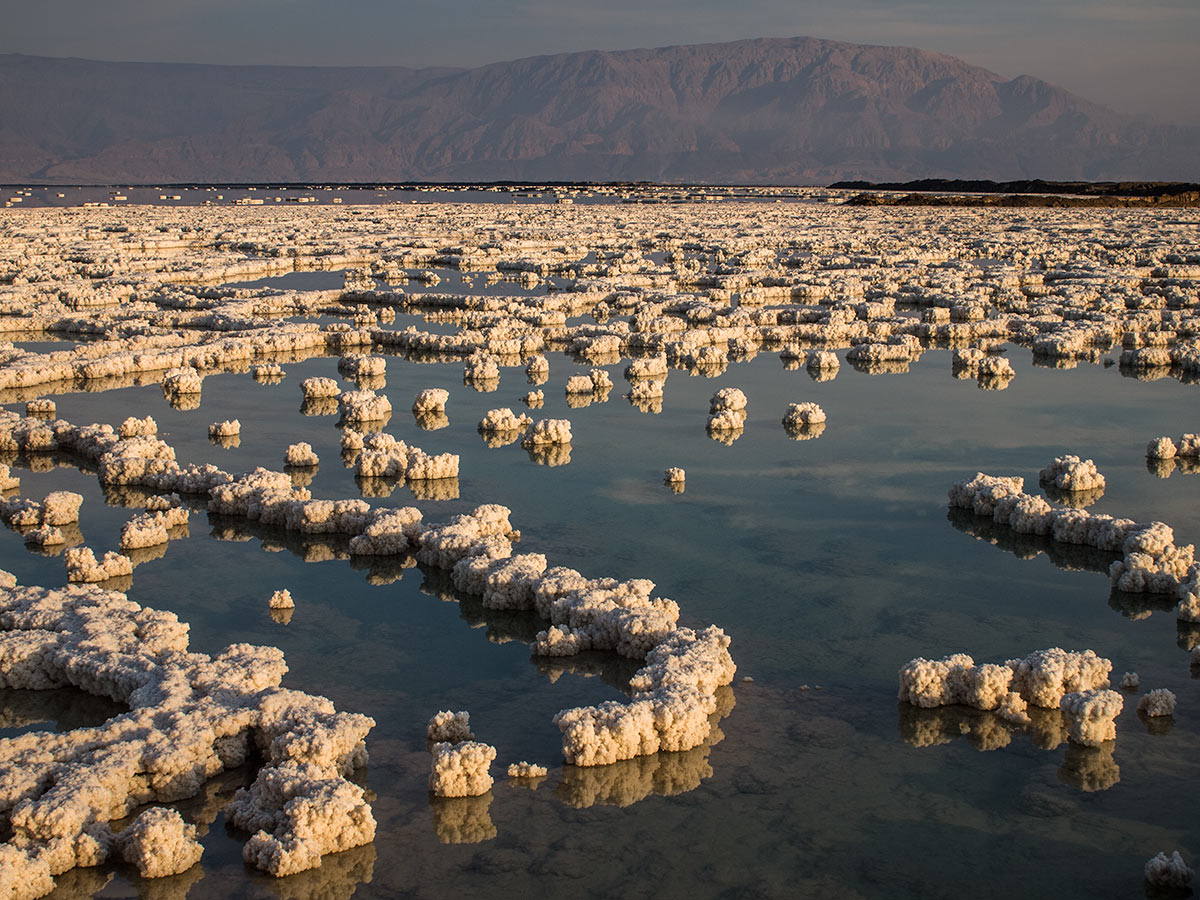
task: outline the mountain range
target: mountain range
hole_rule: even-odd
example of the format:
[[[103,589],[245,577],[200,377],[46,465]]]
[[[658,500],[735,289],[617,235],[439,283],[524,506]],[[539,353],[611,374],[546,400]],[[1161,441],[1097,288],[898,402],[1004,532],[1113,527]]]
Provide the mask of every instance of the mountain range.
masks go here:
[[[647,181],[713,183],[820,184],[842,179],[897,180],[928,178],[1135,180],[1200,180],[1200,130],[1153,123],[1117,113],[1029,75],[1009,79],[947,55],[910,48],[863,45],[801,37],[620,51],[594,51],[542,56],[472,68],[224,66],[170,63],[126,63],[0,54],[0,181],[11,183],[149,183],[208,181]]]

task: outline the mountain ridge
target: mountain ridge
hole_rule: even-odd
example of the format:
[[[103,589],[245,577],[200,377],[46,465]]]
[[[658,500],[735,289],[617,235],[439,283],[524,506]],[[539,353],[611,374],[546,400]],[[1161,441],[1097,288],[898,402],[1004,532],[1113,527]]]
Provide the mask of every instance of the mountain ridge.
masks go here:
[[[1200,130],[1153,124],[1120,114],[1029,75],[1008,79],[950,56],[923,50],[796,37],[630,50],[549,54],[472,68],[219,66],[189,63],[119,63],[4,55],[0,63],[0,181],[56,183],[194,181],[636,180],[747,183],[826,183],[836,180],[902,181],[928,177],[1081,180],[1197,180]]]

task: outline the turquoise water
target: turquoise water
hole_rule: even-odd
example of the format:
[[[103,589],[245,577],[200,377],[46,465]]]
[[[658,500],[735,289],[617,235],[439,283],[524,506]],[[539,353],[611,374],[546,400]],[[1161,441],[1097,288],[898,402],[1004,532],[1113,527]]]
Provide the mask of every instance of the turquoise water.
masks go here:
[[[201,866],[155,886],[122,868],[68,875],[54,896],[130,896],[171,887],[192,897],[422,897],[471,896],[785,897],[1142,896],[1142,864],[1159,850],[1200,848],[1195,813],[1200,698],[1172,610],[1159,599],[1113,595],[1102,569],[1112,557],[1023,538],[946,509],[946,490],[976,472],[1023,475],[1036,493],[1038,470],[1065,452],[1095,459],[1109,486],[1092,510],[1172,524],[1179,544],[1200,540],[1200,475],[1153,476],[1143,458],[1149,438],[1195,430],[1196,388],[1167,378],[1150,384],[1092,364],[1064,371],[1031,366],[1028,350],[1008,347],[1017,376],[1004,392],[951,378],[950,352],[931,349],[904,374],[868,375],[844,364],[835,380],[818,383],[766,352],[711,379],[671,371],[661,414],[643,414],[622,398],[624,363],[606,367],[616,384],[607,401],[572,410],[562,392],[568,375],[592,368],[554,353],[540,417],[571,419],[574,438],[569,465],[540,466],[517,444],[489,450],[475,429],[487,409],[519,404],[529,386],[520,368],[507,369],[493,393],[462,386],[462,363],[420,365],[389,356],[385,391],[395,408],[387,431],[432,453],[461,454],[456,500],[418,501],[403,484],[372,504],[420,507],[431,522],[489,501],[510,506],[522,548],[592,576],[646,577],[681,605],[683,623],[724,627],[739,669],[712,745],[591,770],[563,769],[555,711],[620,696],[634,666],[601,653],[557,662],[532,659],[526,645],[539,626],[534,617],[493,613],[454,593],[444,573],[379,561],[373,570],[350,564],[339,540],[318,541],[196,511],[187,536],[136,569],[129,593],[137,602],[174,611],[191,624],[192,647],[209,653],[238,640],[281,646],[291,669],[284,683],[376,718],[363,773],[380,827],[374,845],[328,858],[318,870],[276,881],[241,863],[242,835],[226,830],[219,808],[252,773],[230,772],[180,809],[208,827]],[[897,706],[896,671],[908,658],[966,651],[980,661],[1001,661],[1050,646],[1090,649],[1141,675],[1143,690],[1167,686],[1180,698],[1172,727],[1151,729],[1135,715],[1136,695],[1128,695],[1111,752],[1042,747],[1022,733],[996,749],[995,723],[973,711],[919,711]],[[336,416],[303,416],[299,381],[311,376],[339,377],[335,357],[288,364],[280,385],[256,384],[247,373],[208,376],[198,410],[171,410],[157,385],[55,396],[59,416],[77,424],[151,414],[182,462],[211,461],[235,473],[261,465],[280,468],[287,444],[308,440],[322,460],[310,486],[315,497],[358,497],[360,488],[340,460]],[[498,747],[500,768],[523,758],[552,767],[534,792],[499,779],[487,798],[430,804],[424,723],[436,710],[469,708],[476,737]],[[94,473],[15,460],[25,497],[65,488],[85,495],[79,529],[96,551],[115,548],[120,525],[137,510],[108,504]],[[32,705],[27,692],[0,692],[0,722],[44,719],[64,727],[113,713],[77,695]],[[63,584],[62,560],[27,551],[19,535],[0,531],[0,564],[26,583]],[[745,432],[728,447],[705,435],[708,398],[728,385],[750,398]],[[408,410],[414,395],[426,386],[450,389],[449,428],[424,432]],[[792,441],[779,423],[788,402],[821,403],[828,427],[813,440]],[[224,450],[207,440],[208,423],[231,417],[243,422],[239,446]],[[272,621],[265,600],[285,586],[297,600],[289,625]],[[661,480],[668,465],[687,469],[686,491],[675,495]]]

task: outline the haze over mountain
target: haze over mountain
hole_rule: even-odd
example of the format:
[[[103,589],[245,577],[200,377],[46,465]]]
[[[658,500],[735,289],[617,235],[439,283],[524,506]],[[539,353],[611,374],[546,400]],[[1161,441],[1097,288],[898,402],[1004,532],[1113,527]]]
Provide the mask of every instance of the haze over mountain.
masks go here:
[[[336,68],[99,62],[14,55],[0,56],[0,182],[135,183],[203,181],[622,180],[815,184],[841,179],[995,178],[1200,180],[1200,130],[1150,124],[1109,110],[1033,77],[1006,78],[949,56],[909,48],[869,46],[796,37],[612,52],[600,51],[543,56],[469,69]]]

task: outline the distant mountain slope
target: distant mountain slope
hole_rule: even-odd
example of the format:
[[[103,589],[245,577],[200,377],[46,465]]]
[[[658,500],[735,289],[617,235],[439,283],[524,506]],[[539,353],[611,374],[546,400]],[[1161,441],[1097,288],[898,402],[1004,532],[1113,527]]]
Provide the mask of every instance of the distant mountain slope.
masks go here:
[[[864,46],[807,37],[610,52],[597,51],[537,57],[470,69],[338,68],[112,63],[0,55],[0,181],[103,182],[311,180],[637,180],[766,183],[824,183],[838,179],[903,180],[922,177],[1200,180],[1200,130],[1143,124],[1026,75],[1010,80],[952,57],[909,48]]]

